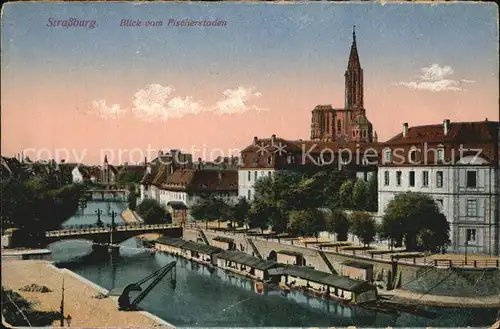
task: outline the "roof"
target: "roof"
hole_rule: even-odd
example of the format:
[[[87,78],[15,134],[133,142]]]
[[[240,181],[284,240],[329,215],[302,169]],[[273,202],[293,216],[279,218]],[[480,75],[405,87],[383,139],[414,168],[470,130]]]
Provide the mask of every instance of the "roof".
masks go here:
[[[227,251],[222,253],[217,256],[218,258],[223,259],[229,260],[234,262],[252,267],[261,270],[267,270],[278,265],[276,262],[268,260],[257,258],[240,251]]]
[[[342,263],[342,265],[363,269],[369,269],[373,268],[373,264],[366,263],[362,262],[352,261],[346,261]]]
[[[285,250],[281,250],[277,252],[280,254],[283,254],[293,256],[303,256],[303,254],[299,252]]]
[[[161,237],[155,242],[162,244],[179,248],[181,249],[195,251],[201,253],[209,254],[222,251],[222,249],[204,244],[196,243],[191,241],[187,241],[179,238]]]
[[[161,186],[163,189],[176,190],[205,191],[238,191],[238,170],[215,170],[193,169],[178,169],[171,174]]]
[[[167,203],[167,206],[169,206],[173,208],[174,209],[178,209],[182,210],[183,209],[187,209],[187,207],[183,202],[179,201],[171,201]]]
[[[389,146],[393,144],[412,144],[425,142],[430,143],[442,143],[451,142],[458,144],[461,142],[483,142],[498,141],[498,130],[500,126],[500,122],[496,121],[481,121],[479,122],[450,122],[450,129],[447,135],[444,134],[444,124],[426,125],[409,127],[406,137],[403,137],[403,131],[382,144]]]
[[[222,242],[225,242],[230,243],[234,242],[234,239],[228,238],[229,237],[220,236],[217,236],[211,240]]]
[[[167,237],[163,236],[165,237],[161,237],[154,241],[158,243],[181,248],[187,241],[184,240],[179,238],[173,238]]]
[[[282,271],[283,274],[289,275],[297,277],[311,281],[335,287],[345,290],[350,291],[355,291],[375,289],[375,287],[371,285],[364,281],[356,280],[341,276],[319,271],[305,267],[291,266],[285,266]]]

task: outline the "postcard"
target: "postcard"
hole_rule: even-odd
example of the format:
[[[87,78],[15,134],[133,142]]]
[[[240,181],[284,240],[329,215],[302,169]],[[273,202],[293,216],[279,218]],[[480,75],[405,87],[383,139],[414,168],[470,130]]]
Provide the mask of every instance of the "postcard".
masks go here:
[[[485,2],[429,3],[317,2],[11,2],[3,6],[1,18],[1,112],[2,327],[155,327],[217,327],[500,328],[500,159],[498,6]]]

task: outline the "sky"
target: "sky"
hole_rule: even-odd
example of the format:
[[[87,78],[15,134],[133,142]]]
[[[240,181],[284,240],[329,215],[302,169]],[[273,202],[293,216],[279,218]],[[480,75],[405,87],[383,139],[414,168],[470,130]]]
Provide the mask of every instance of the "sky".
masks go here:
[[[274,134],[285,139],[308,139],[310,135],[311,111],[317,104],[330,104],[336,108],[344,107],[344,74],[352,41],[352,29],[355,24],[357,45],[364,76],[364,106],[381,142],[401,131],[404,121],[410,125],[439,124],[445,119],[465,121],[499,120],[498,8],[492,3],[415,4],[335,3],[270,4],[264,3],[15,3],[6,3],[2,13],[1,105],[2,155],[12,156],[23,151],[30,159],[47,158],[64,159],[68,162],[101,163],[105,153],[111,163],[137,162],[154,157],[158,150],[181,149],[203,159],[234,155],[252,142],[254,136],[265,138]],[[174,26],[186,20],[199,21],[196,26]],[[123,22],[140,21],[141,26],[123,26]],[[216,27],[202,21],[216,22]]]

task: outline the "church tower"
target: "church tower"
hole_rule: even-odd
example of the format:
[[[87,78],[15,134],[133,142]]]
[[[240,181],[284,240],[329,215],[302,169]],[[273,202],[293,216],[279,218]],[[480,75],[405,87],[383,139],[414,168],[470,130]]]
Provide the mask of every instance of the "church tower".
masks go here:
[[[363,71],[360,64],[356,41],[355,26],[353,26],[352,41],[347,68],[345,72],[345,108],[334,108],[330,105],[317,105],[312,112],[311,129],[311,141],[334,142],[340,145],[350,142],[369,143],[373,142],[373,130],[372,125],[366,116],[363,99]]]
[[[360,109],[364,107],[363,100],[363,71],[361,67],[358,53],[357,48],[356,42],[355,25],[353,28],[353,39],[351,47],[347,69],[345,73],[345,109]]]

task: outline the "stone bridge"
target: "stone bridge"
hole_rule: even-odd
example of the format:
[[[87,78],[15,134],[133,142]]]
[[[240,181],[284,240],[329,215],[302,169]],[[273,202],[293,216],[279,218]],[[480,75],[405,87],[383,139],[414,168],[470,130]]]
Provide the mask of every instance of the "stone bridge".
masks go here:
[[[74,240],[81,239],[91,241],[96,244],[103,244],[110,243],[111,233],[111,228],[99,228],[95,227],[93,228],[64,229],[53,231],[47,231],[45,235],[45,241],[47,245],[64,240]],[[149,233],[156,233],[172,237],[182,237],[182,228],[178,226],[170,224],[140,224],[142,225],[126,226],[116,226],[112,233],[112,244],[118,244],[134,237]]]
[[[122,190],[114,189],[116,190],[108,189],[96,189],[92,190],[88,190],[84,192],[84,194],[87,200],[96,201],[126,201],[128,196],[130,192],[127,190]]]

